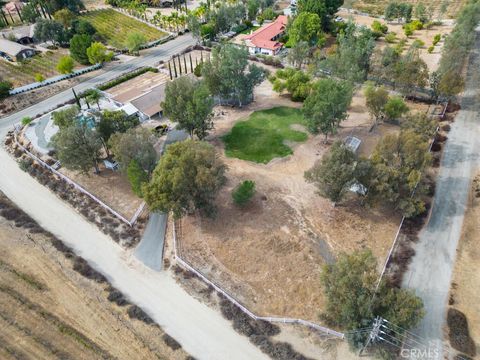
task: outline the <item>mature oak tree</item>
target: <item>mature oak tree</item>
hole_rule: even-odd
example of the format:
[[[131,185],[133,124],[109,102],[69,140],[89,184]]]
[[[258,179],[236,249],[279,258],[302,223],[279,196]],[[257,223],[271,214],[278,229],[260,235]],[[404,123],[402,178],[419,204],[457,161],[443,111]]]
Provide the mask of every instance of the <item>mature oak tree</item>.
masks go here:
[[[186,140],[169,146],[156,168],[149,184],[143,187],[142,193],[146,202],[152,211],[172,212],[177,219],[198,209],[207,216],[214,216],[216,212],[214,201],[218,192],[225,182],[225,175],[226,167],[219,158],[213,146],[204,142],[192,140]]]

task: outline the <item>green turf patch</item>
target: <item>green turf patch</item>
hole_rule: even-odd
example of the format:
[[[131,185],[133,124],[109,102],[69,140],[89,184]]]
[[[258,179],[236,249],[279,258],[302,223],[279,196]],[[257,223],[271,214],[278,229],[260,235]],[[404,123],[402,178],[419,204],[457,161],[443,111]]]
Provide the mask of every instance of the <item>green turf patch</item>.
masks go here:
[[[234,157],[259,163],[267,163],[277,157],[286,157],[294,152],[285,142],[303,142],[307,140],[308,136],[306,132],[295,130],[291,126],[295,124],[302,125],[306,124],[300,109],[285,107],[279,107],[270,109],[255,112],[250,116],[248,120],[239,122],[232,128],[231,132],[222,138],[225,144],[225,149],[227,157]]]
[[[89,12],[81,17],[91,23],[105,42],[109,45],[119,49],[125,48],[125,44],[128,34],[132,32],[140,32],[145,36],[148,42],[154,41],[165,37],[167,34],[155,28],[112,9],[102,9]]]

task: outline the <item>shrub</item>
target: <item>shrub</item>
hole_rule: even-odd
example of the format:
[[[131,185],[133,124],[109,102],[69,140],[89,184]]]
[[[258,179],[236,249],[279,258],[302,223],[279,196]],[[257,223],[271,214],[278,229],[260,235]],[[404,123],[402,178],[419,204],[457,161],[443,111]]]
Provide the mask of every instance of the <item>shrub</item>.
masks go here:
[[[154,322],[152,318],[147,314],[139,307],[136,305],[131,305],[127,311],[129,317],[132,318],[142,321],[147,324],[153,324]]]
[[[475,342],[470,337],[468,326],[468,321],[466,317],[462,312],[458,310],[453,308],[449,308],[447,315],[447,322],[449,330],[449,335],[450,343],[453,348],[466,354],[470,356],[475,356],[476,352]]]
[[[392,33],[388,33],[385,37],[385,41],[388,43],[394,43],[396,41],[397,37],[396,38],[396,33],[390,32]]]
[[[388,30],[388,26],[384,24],[377,20],[374,20],[371,26],[374,32],[382,33],[383,34],[387,34]]]
[[[74,67],[74,62],[73,58],[67,55],[60,58],[56,68],[62,74],[68,74],[72,72]]]
[[[412,29],[413,30],[422,30],[424,26],[423,22],[422,22],[419,20],[413,20],[411,23],[407,24],[408,26],[409,24]]]
[[[28,117],[23,117],[21,121],[22,125],[26,126],[30,125],[30,124],[33,120],[32,118],[27,116]]]
[[[412,43],[412,47],[416,48],[420,48],[424,46],[426,44],[421,40],[417,39]]]
[[[110,292],[107,298],[109,301],[114,302],[119,306],[124,306],[130,303],[125,299],[125,298],[123,294],[118,290],[114,288],[111,287],[109,290]]]
[[[412,36],[414,32],[414,28],[409,24],[406,24],[404,27],[404,34],[408,37]]]
[[[243,206],[247,204],[253,196],[255,192],[255,182],[250,180],[246,180],[241,183],[233,190],[232,195],[232,196],[234,203],[240,206]]]
[[[200,63],[195,67],[194,71],[194,75],[197,77],[201,77],[202,75],[202,73],[203,63]]]
[[[172,349],[174,352],[182,347],[174,338],[169,335],[165,333],[162,337],[162,338],[166,345]]]
[[[434,49],[434,46],[433,45],[429,47],[427,51],[429,52],[427,53],[431,53],[429,54],[433,53]]]
[[[107,282],[106,278],[100,273],[91,267],[86,260],[82,258],[77,256],[74,261],[73,270],[77,271],[79,273],[83,276],[89,279],[91,279],[97,282],[98,283],[103,283]]]
[[[20,160],[18,164],[19,164],[20,169],[26,172],[27,172],[30,167],[31,167],[31,163],[28,162],[28,160],[22,160],[24,159]]]
[[[13,88],[11,83],[8,81],[0,81],[0,99],[3,99],[9,96],[9,91]]]
[[[152,72],[158,72],[158,69],[151,67],[144,67],[126,74],[100,85],[96,88],[103,91],[113,87],[119,84],[129,80],[145,73],[149,71]],[[86,94],[82,94],[81,97],[88,95]]]
[[[38,82],[42,82],[46,79],[45,78],[41,73],[36,73],[34,76],[35,81]]]

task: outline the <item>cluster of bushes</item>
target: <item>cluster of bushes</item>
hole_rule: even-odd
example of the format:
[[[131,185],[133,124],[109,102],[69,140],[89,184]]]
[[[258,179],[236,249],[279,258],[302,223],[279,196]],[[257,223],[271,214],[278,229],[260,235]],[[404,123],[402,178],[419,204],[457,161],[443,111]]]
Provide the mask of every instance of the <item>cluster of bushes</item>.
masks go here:
[[[476,353],[476,346],[474,341],[470,336],[468,326],[468,321],[464,313],[458,310],[453,308],[449,308],[447,315],[447,323],[449,330],[449,338],[451,346],[455,349],[469,356],[475,357]]]
[[[430,203],[425,204],[426,211],[414,217],[405,219],[401,231],[401,240],[391,257],[389,265],[390,272],[388,279],[390,285],[400,288],[405,273],[415,254],[414,245],[418,240],[418,235],[426,222]],[[448,139],[444,135],[437,133],[432,146],[433,161],[431,166],[438,167],[440,163],[442,144]],[[435,193],[435,180],[429,176],[427,176],[420,186],[425,188],[425,196],[432,198]],[[444,125],[443,130],[448,129]],[[449,130],[450,125],[447,125]]]
[[[16,147],[13,151],[13,155],[19,159],[19,164],[20,168],[28,173],[40,183],[48,188],[59,196],[63,200],[67,201],[87,219],[97,225],[100,230],[105,234],[110,236],[113,240],[125,246],[130,247],[136,244],[140,238],[140,234],[138,226],[135,228],[124,225],[120,220],[111,216],[104,208],[89,197],[75,189],[74,187],[41,166],[28,157],[23,158],[23,151]],[[5,141],[12,145],[11,139]],[[139,226],[144,226],[143,221]],[[55,162],[51,159],[50,163]]]
[[[158,72],[158,68],[148,67],[144,67],[128,73],[112,80],[98,86],[97,88],[100,90],[104,91],[122,83],[141,75],[145,73],[150,71],[155,73]]]
[[[162,339],[168,347],[169,347],[174,351],[175,351],[182,348],[181,344],[179,343],[172,337],[166,333],[162,336]]]
[[[140,320],[148,325],[154,324],[154,320],[142,309],[139,306],[135,305],[130,305],[130,306],[127,311],[129,318],[134,319]]]
[[[91,267],[89,263],[84,259],[82,257],[76,256],[74,259],[73,270],[74,270],[83,276],[89,279],[93,280],[98,283],[107,283],[107,280],[104,275],[99,272]]]
[[[252,61],[263,63],[265,65],[267,65],[282,69],[284,68],[284,66],[279,58],[267,55],[263,55],[259,54],[261,55],[249,55],[249,60]]]
[[[280,333],[280,328],[270,322],[252,319],[231,302],[225,298],[222,298],[220,302],[220,306],[222,314],[226,319],[233,322],[233,328],[238,332],[248,337],[250,341],[261,349],[261,351],[265,353],[274,359],[283,360],[309,360],[305,356],[295,351],[289,343],[273,341],[269,338]]]
[[[413,20],[413,21],[408,23],[403,26],[404,32],[407,37],[409,37],[413,35],[414,31],[421,30],[423,29],[424,25],[420,20]]]
[[[130,302],[124,297],[123,293],[118,290],[112,286],[111,285],[105,290],[109,293],[107,297],[108,301],[116,303],[119,306],[123,306],[130,305]]]

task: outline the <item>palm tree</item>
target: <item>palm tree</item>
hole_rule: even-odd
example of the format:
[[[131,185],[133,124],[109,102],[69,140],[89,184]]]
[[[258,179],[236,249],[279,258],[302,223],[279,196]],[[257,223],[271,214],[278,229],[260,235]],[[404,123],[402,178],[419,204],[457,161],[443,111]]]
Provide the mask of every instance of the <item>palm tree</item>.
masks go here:
[[[105,96],[99,90],[94,88],[90,90],[87,96],[87,100],[88,98],[89,102],[93,102],[97,104],[99,111],[101,110],[99,103],[99,101]]]

